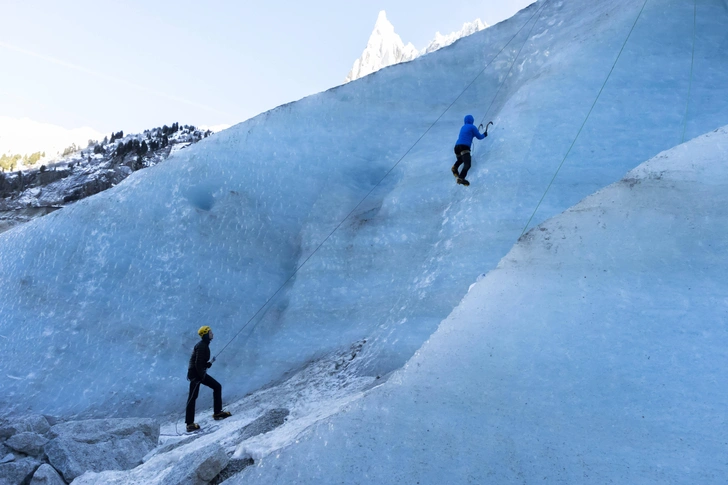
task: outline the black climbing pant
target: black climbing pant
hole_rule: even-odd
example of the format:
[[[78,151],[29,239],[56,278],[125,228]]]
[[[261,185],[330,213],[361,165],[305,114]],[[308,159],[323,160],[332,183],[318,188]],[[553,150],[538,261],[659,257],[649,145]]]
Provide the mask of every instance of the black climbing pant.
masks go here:
[[[186,416],[185,420],[186,424],[191,424],[195,422],[195,403],[199,392],[199,388],[201,384],[211,388],[213,391],[213,412],[218,413],[222,411],[222,385],[210,376],[206,374],[201,381],[196,379],[190,381],[190,387],[188,401],[186,409]]]
[[[464,179],[466,178],[468,172],[471,167],[471,162],[470,147],[466,145],[457,145],[453,148],[457,158],[457,160],[454,167],[457,171],[462,164],[463,168],[461,172],[459,172],[459,178]]]

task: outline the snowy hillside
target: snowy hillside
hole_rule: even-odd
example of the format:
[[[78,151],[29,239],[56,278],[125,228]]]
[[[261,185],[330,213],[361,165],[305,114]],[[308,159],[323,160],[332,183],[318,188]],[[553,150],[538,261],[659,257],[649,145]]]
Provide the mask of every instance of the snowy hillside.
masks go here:
[[[4,173],[0,172],[0,233],[107,189],[118,184],[133,172],[156,165],[172,154],[212,134],[212,131],[188,125],[173,123],[171,127],[166,126],[150,129],[138,134],[126,134],[118,132],[100,141],[62,157],[54,157],[51,163],[39,165],[33,168]]]
[[[578,230],[545,224],[546,231],[527,231],[570,208],[662,151],[728,123],[728,51],[725,47],[728,8],[724,2],[608,0],[540,1],[509,19],[436,52],[262,114],[172,155],[165,163],[133,174],[118,186],[0,235],[0,376],[0,412],[7,416],[34,411],[63,417],[158,416],[178,422],[187,395],[186,366],[200,324],[214,327],[213,354],[221,352],[210,373],[222,383],[225,404],[248,397],[265,410],[265,392],[277,393],[300,371],[317,370],[308,382],[326,382],[339,393],[321,401],[303,382],[289,395],[305,402],[306,413],[291,413],[287,422],[298,431],[254,450],[291,447],[244,473],[265,483],[301,472],[301,482],[318,483],[321,477],[379,476],[396,467],[401,474],[421,465],[427,483],[467,483],[470,463],[492,463],[496,478],[519,472],[535,481],[535,472],[560,464],[567,483],[579,467],[601,470],[635,450],[639,456],[625,476],[663,464],[668,483],[680,461],[653,443],[664,436],[694,443],[693,470],[707,469],[707,459],[726,453],[712,436],[699,446],[692,431],[718,429],[713,412],[724,403],[704,386],[710,380],[723,389],[711,364],[725,364],[720,326],[666,335],[682,316],[690,322],[703,315],[715,323],[724,300],[704,287],[688,300],[673,285],[717,281],[723,252],[720,214],[712,204],[722,186],[723,141],[711,156],[716,170],[702,175],[698,158],[647,192],[675,212],[653,217],[636,204],[632,227],[628,200],[604,221],[579,209],[561,217],[577,219]],[[494,120],[487,139],[474,145],[470,188],[456,185],[450,172],[456,135],[468,112],[479,122]],[[637,347],[659,357],[663,373],[621,374],[620,362],[640,364]],[[381,386],[345,413],[302,437],[297,433],[374,387]],[[698,416],[679,434],[658,434],[685,411]],[[559,255],[537,251],[537,243],[578,237],[590,244],[559,242]],[[500,267],[477,286],[459,309],[452,313],[479,275],[490,273],[510,251]],[[589,449],[575,447],[601,429],[605,440]],[[607,246],[623,235],[637,257]],[[603,411],[604,420],[574,420],[589,409]],[[550,433],[533,434],[520,423],[550,425]],[[691,245],[685,223],[707,235]],[[680,343],[676,354],[652,353],[654,342],[664,342],[663,352]],[[707,187],[702,205],[692,196],[696,184]],[[492,351],[494,361],[484,374],[480,358]],[[561,265],[564,277],[544,273],[550,264]],[[479,429],[480,447],[462,449]],[[699,407],[688,397],[692,391],[707,396]],[[437,437],[416,450],[423,432]],[[655,383],[655,396],[642,393],[644,383]],[[591,306],[572,301],[577,288]],[[597,373],[610,365],[620,379]],[[659,314],[659,304],[684,305]],[[604,333],[584,319],[593,313]],[[339,472],[329,468],[338,458],[346,463]],[[197,401],[200,413],[209,402],[209,394]],[[623,442],[615,439],[620,429],[630,434]],[[324,442],[340,452],[326,456]],[[371,440],[357,452],[360,435]],[[582,275],[582,260],[595,266]],[[538,285],[548,279],[551,294]],[[639,255],[654,258],[639,266]]]
[[[403,62],[409,61],[417,57],[434,51],[451,44],[463,37],[470,35],[487,27],[481,20],[477,19],[471,23],[465,23],[460,31],[444,35],[437,32],[434,39],[423,49],[419,51],[410,43],[405,45],[399,35],[395,32],[394,27],[387,18],[385,11],[380,11],[374,29],[360,58],[355,61],[353,66],[344,82],[350,82],[389,66]]]
[[[437,31],[434,38],[424,49],[420,50],[420,55],[426,54],[447,46],[450,45],[461,38],[472,34],[486,28],[487,24],[483,23],[480,19],[476,19],[475,21],[463,24],[461,30],[444,35]]]

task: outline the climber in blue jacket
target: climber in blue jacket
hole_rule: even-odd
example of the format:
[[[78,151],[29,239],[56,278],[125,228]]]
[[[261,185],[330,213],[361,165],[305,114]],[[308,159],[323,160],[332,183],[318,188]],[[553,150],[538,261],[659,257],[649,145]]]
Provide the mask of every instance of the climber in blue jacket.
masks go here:
[[[464,119],[464,125],[461,127],[458,139],[454,148],[457,159],[456,163],[452,166],[451,170],[453,174],[457,179],[457,183],[467,186],[470,184],[466,179],[467,174],[471,166],[471,157],[470,153],[473,137],[482,140],[487,136],[487,127],[485,133],[480,133],[480,130],[474,126],[474,119],[472,115],[467,115]],[[462,171],[459,173],[459,166],[463,165]]]

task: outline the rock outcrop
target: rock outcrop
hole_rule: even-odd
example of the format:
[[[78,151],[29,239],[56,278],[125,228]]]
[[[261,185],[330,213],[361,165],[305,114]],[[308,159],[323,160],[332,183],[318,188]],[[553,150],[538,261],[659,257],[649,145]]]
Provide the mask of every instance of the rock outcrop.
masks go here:
[[[10,420],[6,420],[0,423],[0,439],[6,439],[19,433],[27,432],[31,432],[43,435],[49,432],[51,427],[47,419],[41,415],[27,415]]]
[[[224,449],[218,443],[213,443],[193,453],[175,465],[171,471],[162,482],[162,485],[175,485],[179,484],[200,485],[206,485],[216,477],[228,464],[229,458]]]
[[[142,458],[156,446],[159,436],[159,425],[152,419],[99,419],[64,423],[53,426],[50,432],[52,438],[44,447],[49,463],[62,474],[63,478],[69,482],[88,471],[121,470],[128,470],[142,463]]]
[[[49,439],[39,434],[32,432],[23,432],[14,435],[8,439],[5,445],[13,450],[33,457],[40,458],[43,454],[43,448]]]
[[[30,457],[26,457],[18,460],[14,460],[10,462],[0,464],[0,485],[24,485],[28,484],[33,474],[40,465],[42,463],[38,460]]]
[[[65,482],[54,468],[48,464],[43,463],[34,473],[29,485],[65,485]]]

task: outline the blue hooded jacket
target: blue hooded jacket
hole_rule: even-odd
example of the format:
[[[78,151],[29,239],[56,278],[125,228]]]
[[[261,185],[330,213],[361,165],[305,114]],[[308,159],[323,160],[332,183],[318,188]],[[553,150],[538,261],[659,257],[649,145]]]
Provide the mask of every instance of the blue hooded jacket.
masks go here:
[[[486,135],[479,132],[478,128],[474,126],[474,119],[472,115],[467,115],[464,119],[464,124],[460,131],[458,141],[457,139],[456,145],[462,145],[471,146],[473,138],[484,139]]]

